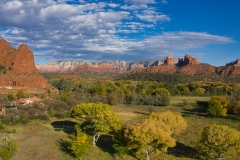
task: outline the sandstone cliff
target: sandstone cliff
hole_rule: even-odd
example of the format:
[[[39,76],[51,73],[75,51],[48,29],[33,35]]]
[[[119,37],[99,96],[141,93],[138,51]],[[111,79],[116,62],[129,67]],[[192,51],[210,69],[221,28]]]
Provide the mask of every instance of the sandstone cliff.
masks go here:
[[[171,66],[175,65],[175,62],[173,57],[172,56],[168,56],[164,59],[164,63],[168,65],[173,65]]]
[[[9,43],[5,40],[0,40],[0,76],[1,80],[0,82],[0,86],[17,86],[21,87],[28,86],[38,87],[45,88],[47,84],[45,80],[39,73],[37,69],[34,64],[34,57],[32,52],[26,45],[22,44],[17,48],[19,49],[12,48]]]
[[[187,65],[196,65],[200,64],[199,60],[198,59],[191,56],[187,54],[187,55],[184,56],[184,60],[182,57],[179,57],[178,61],[178,65],[180,66]]]
[[[222,66],[217,68],[216,70],[217,74],[224,76],[235,76],[240,75],[240,59],[237,59],[237,60],[226,64],[226,66]]]

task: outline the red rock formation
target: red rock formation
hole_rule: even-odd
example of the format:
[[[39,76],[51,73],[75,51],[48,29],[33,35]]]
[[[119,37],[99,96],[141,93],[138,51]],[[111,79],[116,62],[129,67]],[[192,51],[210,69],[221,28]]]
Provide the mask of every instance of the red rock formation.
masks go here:
[[[158,66],[154,66],[143,69],[142,69],[131,71],[126,75],[128,75],[137,73],[146,72],[152,73],[157,72],[162,72],[175,73],[177,70],[175,66],[173,65],[162,65]]]
[[[171,65],[169,66],[175,65],[175,62],[172,56],[168,56],[164,59],[164,63],[167,65]]]
[[[178,65],[180,66],[184,65],[184,59],[181,57],[179,57],[178,60]]]
[[[187,65],[196,65],[200,64],[199,60],[198,59],[193,57],[189,55],[185,55],[184,58],[184,64]]]
[[[177,64],[178,66],[191,65],[196,65],[200,64],[199,60],[198,59],[191,56],[187,54],[187,55],[184,56],[184,59],[181,57],[178,58],[178,63]]]
[[[0,72],[0,79],[1,77],[0,85],[3,86],[9,85],[10,86],[21,86],[19,87],[27,86],[40,87],[45,88],[47,84],[45,80],[39,73],[34,64],[34,57],[32,52],[26,45],[22,44],[20,45],[18,49],[12,48],[8,42],[4,40],[0,40],[0,64],[2,68]]]
[[[237,60],[236,61],[235,66],[240,66],[240,59],[239,59]]]
[[[224,76],[230,76],[228,75],[233,76],[235,76],[240,75],[240,59],[237,60],[230,63],[227,63],[226,66],[222,66],[217,68],[216,70],[217,74]]]
[[[197,75],[210,75],[214,76],[217,74],[215,73],[216,67],[212,66],[208,64],[200,64],[198,65],[188,65],[181,67],[178,71],[178,73],[184,74]]]

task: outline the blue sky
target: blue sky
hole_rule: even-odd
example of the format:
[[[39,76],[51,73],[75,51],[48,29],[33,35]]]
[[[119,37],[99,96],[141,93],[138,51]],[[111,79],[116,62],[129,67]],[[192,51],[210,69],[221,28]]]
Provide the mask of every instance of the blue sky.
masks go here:
[[[240,0],[150,0],[114,0],[110,1],[98,0],[0,0],[0,39],[5,39],[10,42],[11,46],[16,47],[22,43],[26,43],[34,53],[35,57],[35,63],[46,63],[56,60],[100,61],[111,60],[123,60],[127,61],[142,60],[162,60],[168,55],[172,55],[176,61],[178,57],[187,54],[199,58],[200,62],[220,66],[240,58]]]

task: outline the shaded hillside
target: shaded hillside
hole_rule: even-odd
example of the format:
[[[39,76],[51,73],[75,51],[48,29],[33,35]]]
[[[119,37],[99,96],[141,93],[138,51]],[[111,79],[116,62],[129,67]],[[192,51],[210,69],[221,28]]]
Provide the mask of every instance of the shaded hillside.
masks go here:
[[[163,73],[155,72],[157,73],[139,72],[141,73],[136,73],[128,75],[126,75],[123,77],[120,78],[128,80],[145,81],[151,81],[166,82],[174,84],[184,83],[188,83],[194,81],[204,81],[209,82],[222,80],[222,78],[218,76],[212,77],[213,76],[195,75],[190,75],[175,73]]]

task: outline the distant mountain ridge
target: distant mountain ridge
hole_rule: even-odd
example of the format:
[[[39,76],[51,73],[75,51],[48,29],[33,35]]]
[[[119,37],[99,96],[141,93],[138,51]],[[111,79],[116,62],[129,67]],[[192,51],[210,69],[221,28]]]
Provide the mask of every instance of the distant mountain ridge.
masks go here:
[[[217,76],[215,75],[224,76],[236,76],[240,75],[240,58],[235,61],[228,63],[224,66],[216,67],[209,64],[204,63],[200,63],[198,59],[191,56],[187,54],[183,57],[179,57],[177,63],[172,56],[168,56],[163,60],[153,60],[137,61],[129,62],[118,60],[103,61],[91,62],[84,61],[80,62],[81,61],[55,61],[48,64],[37,64],[36,67],[39,71],[43,73],[50,72],[55,72],[70,73],[74,72],[81,73],[95,72],[102,73],[120,73],[129,75],[132,74],[144,72],[151,72],[149,73],[157,72],[178,73],[183,74],[198,75]]]
[[[148,61],[137,61],[129,62],[117,60],[111,60],[109,61],[99,61],[95,62],[83,61],[55,61],[51,62],[48,64],[36,64],[36,67],[39,71],[40,72],[44,73],[49,72],[79,72],[83,71],[100,72],[111,72],[124,73],[132,70],[146,68],[151,66],[155,66],[163,64],[165,62],[159,60],[155,61],[152,60]]]

